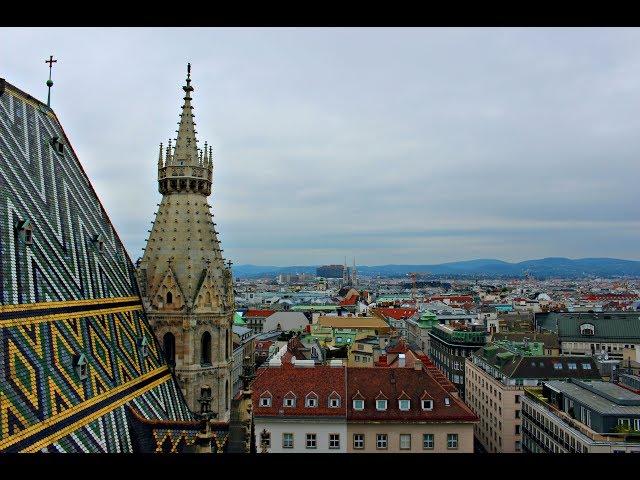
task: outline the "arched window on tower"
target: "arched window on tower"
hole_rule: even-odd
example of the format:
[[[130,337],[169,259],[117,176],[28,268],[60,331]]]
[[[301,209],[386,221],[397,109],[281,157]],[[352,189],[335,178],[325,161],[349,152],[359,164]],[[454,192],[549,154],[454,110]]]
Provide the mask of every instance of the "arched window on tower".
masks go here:
[[[225,360],[228,360],[229,356],[229,332],[227,329],[225,332]]]
[[[170,332],[166,332],[163,338],[163,348],[166,361],[171,367],[175,366],[175,336]]]
[[[228,378],[225,383],[225,410],[228,410],[229,408],[229,383]]]
[[[211,365],[211,335],[208,331],[204,332],[201,338],[201,365]]]
[[[171,292],[167,292],[166,297],[166,303],[168,304],[172,304],[172,300],[173,300]]]

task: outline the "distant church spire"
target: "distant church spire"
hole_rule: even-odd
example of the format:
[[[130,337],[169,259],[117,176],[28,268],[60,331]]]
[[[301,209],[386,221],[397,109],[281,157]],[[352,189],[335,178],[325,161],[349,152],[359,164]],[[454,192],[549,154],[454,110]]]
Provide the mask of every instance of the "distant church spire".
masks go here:
[[[181,120],[180,118],[178,133],[175,146],[174,161],[176,165],[198,165],[198,155],[197,144],[193,119],[194,116],[192,112],[193,108],[191,104],[191,92],[195,90],[191,83],[191,66],[189,62],[187,69],[186,85],[182,87],[185,92],[184,103],[182,107]]]

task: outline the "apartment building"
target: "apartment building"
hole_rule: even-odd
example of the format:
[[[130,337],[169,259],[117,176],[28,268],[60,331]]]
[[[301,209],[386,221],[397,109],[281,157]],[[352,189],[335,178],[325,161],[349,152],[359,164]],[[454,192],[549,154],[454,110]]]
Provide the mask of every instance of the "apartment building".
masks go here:
[[[345,452],[347,448],[347,435],[345,389],[346,368],[341,364],[337,366],[317,365],[311,360],[292,360],[284,358],[281,362],[273,362],[270,366],[260,368],[252,385],[252,395],[255,439],[257,450],[269,453],[330,453]]]
[[[453,323],[449,325],[437,325],[430,330],[429,356],[434,363],[456,387],[462,399],[465,399],[465,360],[475,351],[486,344],[486,333],[483,325],[469,325]]]
[[[425,371],[419,362],[412,368],[347,368],[347,433],[348,439],[347,452],[352,453],[473,453],[473,427],[479,418],[455,395],[449,392],[432,376]]]
[[[559,339],[561,352],[565,354],[590,356],[603,351],[607,353],[608,357],[615,360],[640,362],[640,317],[637,312],[603,312],[581,313],[554,313],[537,313],[535,318],[536,330],[556,333]]]
[[[414,453],[473,453],[473,426],[479,419],[458,397],[456,392],[445,379],[444,384],[419,361],[415,361],[412,368],[364,367],[344,367],[339,360],[332,361],[334,365],[315,365],[309,360],[297,360],[287,353],[270,361],[268,366],[260,368],[252,385],[252,395],[255,439],[258,451],[278,453],[337,453],[341,452]]]
[[[522,402],[523,451],[533,453],[623,453],[627,452],[640,453],[640,395],[610,382],[596,381],[583,381],[572,379],[564,381],[544,381],[540,387],[527,387]]]
[[[526,386],[536,386],[545,380],[560,378],[600,379],[596,363],[591,357],[569,356],[549,356],[544,354],[544,344],[539,342],[495,342],[476,351],[465,362],[466,402],[481,420],[476,426],[475,435],[486,451],[493,453],[497,452],[512,453],[522,451],[522,439],[521,400]]]

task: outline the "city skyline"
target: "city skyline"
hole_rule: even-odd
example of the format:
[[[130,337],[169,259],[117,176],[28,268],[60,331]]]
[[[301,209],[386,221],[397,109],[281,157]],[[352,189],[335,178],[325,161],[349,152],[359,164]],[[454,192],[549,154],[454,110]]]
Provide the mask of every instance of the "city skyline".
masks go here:
[[[516,261],[546,257],[606,257],[638,259],[635,246],[640,238],[640,219],[634,206],[640,199],[633,182],[640,170],[635,159],[640,151],[638,109],[640,102],[640,54],[633,48],[640,35],[638,29],[188,29],[4,29],[0,34],[4,64],[2,77],[45,99],[48,68],[42,61],[52,53],[59,60],[53,71],[52,104],[133,260],[139,257],[159,198],[156,181],[157,144],[175,136],[187,60],[193,64],[194,110],[199,139],[212,138],[214,150],[213,208],[227,256],[237,264],[274,265],[310,265],[340,262],[345,253],[362,264],[428,264],[482,258]]]

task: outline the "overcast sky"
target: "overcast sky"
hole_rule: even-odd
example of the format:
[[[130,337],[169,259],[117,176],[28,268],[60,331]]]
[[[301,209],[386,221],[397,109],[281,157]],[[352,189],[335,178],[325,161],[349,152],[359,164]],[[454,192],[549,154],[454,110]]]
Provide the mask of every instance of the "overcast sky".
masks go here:
[[[55,54],[52,104],[132,259],[139,257],[160,196],[156,181],[158,143],[175,136],[187,61],[192,63],[194,111],[200,145],[207,139],[214,146],[213,210],[225,256],[236,264],[289,265],[340,263],[355,256],[358,264],[427,263],[483,258],[513,261],[550,256],[640,258],[640,29],[378,29],[285,28],[163,29],[17,29],[0,29],[0,76],[46,102],[47,57]]]

